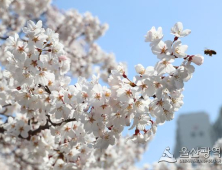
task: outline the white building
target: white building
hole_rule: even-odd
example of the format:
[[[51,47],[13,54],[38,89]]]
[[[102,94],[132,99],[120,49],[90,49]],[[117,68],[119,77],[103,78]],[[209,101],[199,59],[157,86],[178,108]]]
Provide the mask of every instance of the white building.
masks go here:
[[[222,108],[221,108],[217,119],[213,125],[212,127],[213,129],[213,137],[214,135],[213,139],[213,143],[214,143],[220,138],[222,138]]]
[[[174,150],[174,156],[179,158],[182,147],[186,147],[189,151],[193,148],[202,147],[212,147],[214,141],[212,132],[213,132],[211,124],[210,125],[208,114],[201,112],[203,113],[198,113],[186,114],[180,115],[177,122],[176,142],[176,144]]]

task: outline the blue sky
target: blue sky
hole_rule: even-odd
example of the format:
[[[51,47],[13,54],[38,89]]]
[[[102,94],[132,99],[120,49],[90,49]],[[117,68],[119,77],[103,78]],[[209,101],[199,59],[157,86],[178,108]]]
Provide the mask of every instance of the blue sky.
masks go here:
[[[169,145],[173,149],[175,141],[176,122],[178,115],[193,112],[206,111],[210,116],[211,123],[216,120],[222,101],[222,51],[222,19],[222,0],[216,0],[207,1],[201,0],[186,0],[182,1],[170,0],[151,0],[139,0],[135,1],[129,0],[114,0],[110,1],[98,0],[55,0],[54,4],[60,8],[66,10],[71,8],[75,8],[81,13],[88,11],[99,18],[101,22],[109,24],[109,29],[105,35],[96,42],[107,52],[113,52],[116,56],[117,61],[123,61],[127,63],[128,67],[128,75],[132,78],[135,74],[134,65],[140,63],[146,66],[154,66],[158,59],[152,53],[150,49],[149,44],[144,42],[144,36],[149,29],[153,26],[157,27],[161,26],[163,28],[164,40],[173,39],[173,37],[170,33],[170,29],[178,20],[184,24],[184,28],[191,29],[192,33],[188,37],[182,38],[182,43],[189,45],[187,54],[203,54],[205,47],[216,50],[218,55],[211,57],[205,55],[205,63],[201,66],[196,66],[196,71],[191,81],[185,84],[184,99],[184,105],[179,111],[175,113],[175,119],[158,127],[157,135],[155,136],[154,140],[150,142],[148,150],[139,165],[148,162],[150,163],[158,160],[161,156],[165,148]]]

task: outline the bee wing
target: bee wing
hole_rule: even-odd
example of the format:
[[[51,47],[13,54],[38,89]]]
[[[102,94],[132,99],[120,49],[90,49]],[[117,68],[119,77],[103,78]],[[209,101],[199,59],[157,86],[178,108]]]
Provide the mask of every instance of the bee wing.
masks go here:
[[[205,50],[206,51],[209,49],[206,47],[204,47],[204,50],[203,50],[205,54]]]

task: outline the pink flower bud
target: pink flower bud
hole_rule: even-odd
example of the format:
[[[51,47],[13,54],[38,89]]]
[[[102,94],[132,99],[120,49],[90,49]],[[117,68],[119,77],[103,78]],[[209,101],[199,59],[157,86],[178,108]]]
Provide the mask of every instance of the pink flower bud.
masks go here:
[[[59,62],[64,61],[68,59],[65,55],[61,55],[60,57],[59,55]]]
[[[191,61],[197,65],[202,65],[204,61],[204,57],[199,54],[192,56]]]

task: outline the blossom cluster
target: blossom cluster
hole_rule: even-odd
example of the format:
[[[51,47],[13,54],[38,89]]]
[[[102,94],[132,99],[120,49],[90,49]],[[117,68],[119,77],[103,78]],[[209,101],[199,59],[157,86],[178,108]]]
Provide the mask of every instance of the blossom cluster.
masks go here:
[[[145,40],[150,43],[152,52],[156,55],[159,60],[155,66],[146,68],[140,64],[136,65],[135,68],[137,74],[131,81],[126,74],[125,66],[122,64],[118,65],[116,69],[111,71],[108,81],[109,87],[103,86],[99,83],[99,76],[93,76],[91,81],[80,77],[75,85],[70,85],[71,78],[66,75],[70,69],[71,60],[68,56],[68,51],[65,50],[64,44],[60,42],[59,34],[48,28],[46,29],[42,28],[42,20],[35,23],[29,20],[23,30],[25,39],[20,39],[18,34],[14,34],[7,39],[4,45],[4,53],[6,57],[5,68],[2,72],[1,77],[1,97],[0,104],[2,109],[1,114],[6,117],[7,121],[3,123],[0,127],[3,143],[13,147],[13,143],[20,144],[15,150],[22,160],[32,155],[26,163],[32,168],[47,169],[85,169],[93,167],[98,168],[116,168],[123,162],[125,167],[134,163],[136,153],[129,158],[130,152],[137,150],[138,153],[143,153],[142,144],[147,144],[156,132],[157,126],[165,122],[173,119],[174,113],[183,105],[183,97],[182,93],[185,81],[190,79],[194,70],[192,63],[199,65],[203,64],[203,57],[199,55],[186,55],[187,46],[182,44],[179,38],[187,35],[191,32],[183,29],[182,23],[176,23],[170,32],[175,36],[173,41],[162,41],[163,36],[161,28],[155,29],[154,27],[147,33]],[[121,134],[126,126],[135,132],[128,138],[128,141],[122,139]],[[123,154],[127,149],[118,149],[118,145],[130,148],[129,153],[126,157],[118,158],[121,150]],[[174,67],[173,62],[182,57],[182,64]],[[131,163],[126,165],[125,161]],[[114,145],[118,150],[113,149]],[[130,142],[130,145],[125,143]]]
[[[94,42],[102,36],[108,28],[108,24],[101,24],[97,17],[93,17],[89,12],[82,15],[75,10],[64,12],[50,5],[51,0],[0,0],[0,14],[1,18],[0,29],[1,48],[0,53],[1,57],[0,61],[4,69],[0,70],[0,116],[4,118],[0,123],[0,145],[1,151],[0,164],[5,169],[54,169],[137,169],[134,165],[146,149],[147,144],[156,132],[157,126],[173,119],[174,113],[183,105],[183,97],[182,93],[185,82],[191,78],[194,71],[193,63],[200,66],[203,62],[203,57],[199,55],[186,55],[187,45],[182,45],[180,38],[189,35],[191,30],[183,30],[183,25],[178,21],[170,31],[175,36],[173,40],[163,41],[163,35],[161,26],[156,30],[154,26],[145,37],[145,41],[150,43],[151,50],[158,59],[156,66],[146,68],[140,64],[134,66],[137,74],[131,81],[127,74],[125,65],[121,63],[118,65],[113,54],[106,53]],[[133,131],[133,135],[127,138],[120,136],[126,126]],[[23,27],[28,19],[44,18],[44,22],[40,21],[36,22],[28,21],[27,26]],[[80,77],[75,85],[71,85],[71,76]],[[99,82],[100,78],[107,82],[109,86],[102,86]],[[182,59],[182,64],[177,66],[173,65],[174,61]],[[93,69],[99,76],[92,76],[90,80],[85,79],[92,75]]]
[[[5,9],[7,9],[12,2],[14,0],[1,0],[0,3],[0,7],[3,9],[7,8]]]
[[[104,34],[108,28],[108,24],[101,24],[98,18],[93,16],[88,12],[82,15],[75,10],[70,10],[66,12],[61,11],[54,6],[51,5],[51,0],[37,0],[39,1],[31,0],[2,0],[0,3],[1,8],[0,9],[0,40],[3,39],[4,41],[7,37],[17,33],[22,34],[21,30],[27,20],[38,20],[38,18],[44,19],[43,27],[48,27],[54,30],[60,34],[60,40],[63,44],[68,56],[71,61],[71,68],[70,72],[72,76],[76,77],[81,76],[86,78],[91,77],[93,71],[94,72],[101,75],[101,77],[106,83],[111,70],[116,68],[118,64],[115,59],[115,56],[111,53],[107,53],[97,44],[95,42],[97,39],[104,35]],[[6,56],[5,55],[3,47],[0,51],[0,55],[2,56],[0,60],[2,65],[4,65]]]
[[[60,12],[56,7],[50,7],[47,12],[47,26],[59,33],[61,42],[65,45],[65,49],[69,58],[71,59],[71,70],[72,75],[77,77],[80,76],[85,77],[89,77],[93,71],[100,74],[104,81],[107,81],[109,75],[112,69],[114,69],[118,66],[115,60],[115,56],[111,53],[107,53],[103,51],[99,45],[94,42],[105,33],[108,28],[108,24],[101,24],[97,17],[93,17],[91,13],[87,12],[82,15],[75,10],[69,10],[64,13]],[[61,18],[55,21],[54,18]]]
[[[21,29],[25,24],[27,20],[39,18],[47,9],[50,4],[51,4],[51,0],[37,0],[39,1],[31,0],[1,0],[0,3],[0,21],[1,19],[0,26],[0,37],[6,38],[4,37],[10,35],[14,33],[20,33]]]

